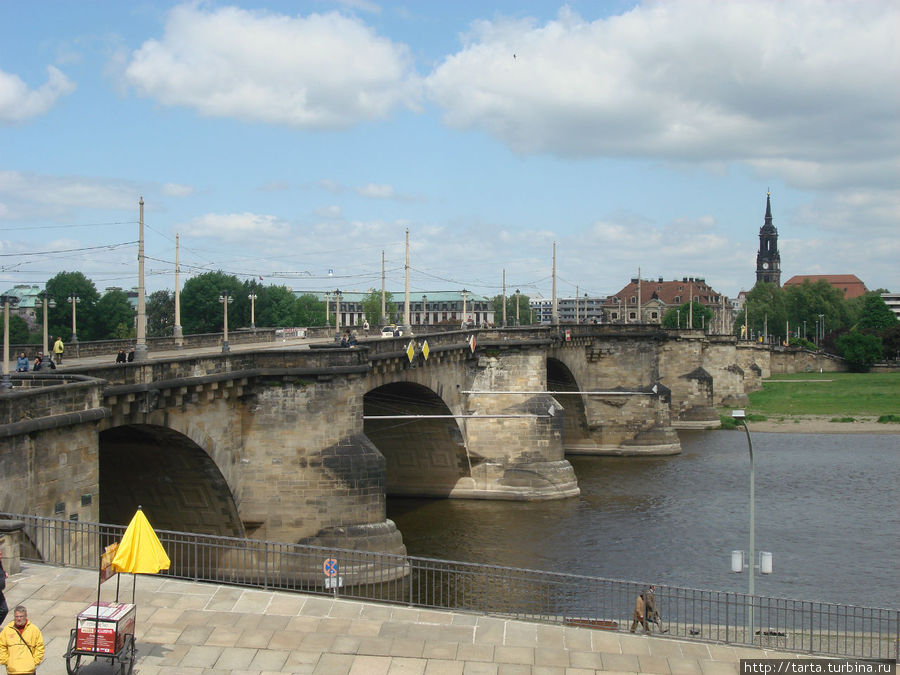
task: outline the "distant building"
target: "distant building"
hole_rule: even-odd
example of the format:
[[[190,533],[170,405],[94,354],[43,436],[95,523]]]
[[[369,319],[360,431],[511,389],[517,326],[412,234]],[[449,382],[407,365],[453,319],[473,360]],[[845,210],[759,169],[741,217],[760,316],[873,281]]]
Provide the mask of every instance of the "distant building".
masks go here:
[[[760,228],[759,237],[759,248],[757,259],[756,280],[774,284],[780,286],[781,271],[780,266],[780,254],[778,250],[778,230],[774,227],[771,209],[770,195],[767,191],[767,198],[764,225]]]
[[[452,291],[433,291],[429,293],[410,295],[410,325],[438,325],[459,327],[463,322],[463,306],[465,303],[465,321],[477,326],[494,324],[494,312],[492,300],[470,292]],[[295,291],[294,295],[298,297],[302,295],[313,295],[319,300],[327,303],[329,319],[340,308],[340,326],[345,327],[362,325],[366,320],[362,304],[371,292],[340,291],[339,302],[335,291],[324,292],[318,291]],[[391,292],[392,304],[396,306],[396,311],[392,314],[390,306],[386,308],[388,322],[402,323],[404,310],[405,292]]]
[[[702,277],[685,277],[680,280],[665,281],[661,277],[656,280],[647,280],[634,278],[622,289],[608,298],[603,308],[607,321],[614,323],[641,323],[660,324],[665,314],[672,308],[690,304],[691,300],[701,304],[711,310],[713,315],[711,330],[730,333],[733,320],[733,304],[727,297],[719,293],[709,286]],[[686,322],[686,316],[681,319]]]
[[[25,321],[29,329],[33,331],[36,327],[37,317],[37,308],[43,304],[39,296],[43,289],[38,285],[19,284],[10,289],[5,291],[3,295],[14,297],[17,303],[15,307],[10,309],[13,315],[17,315]]]
[[[882,293],[881,296],[884,301],[900,320],[900,293],[893,293],[889,292],[887,293]]]
[[[603,306],[607,299],[606,297],[583,295],[585,296],[557,298],[557,310],[560,323],[601,323],[603,319]],[[534,316],[535,323],[544,324],[549,324],[553,323],[552,310],[552,299],[533,297],[530,301],[530,306]]]
[[[790,278],[785,284],[785,288],[795,285],[802,285],[807,279],[812,283],[822,280],[826,281],[835,288],[843,292],[845,299],[850,299],[861,296],[867,292],[865,284],[857,277],[851,274],[845,274],[841,275],[796,275]]]

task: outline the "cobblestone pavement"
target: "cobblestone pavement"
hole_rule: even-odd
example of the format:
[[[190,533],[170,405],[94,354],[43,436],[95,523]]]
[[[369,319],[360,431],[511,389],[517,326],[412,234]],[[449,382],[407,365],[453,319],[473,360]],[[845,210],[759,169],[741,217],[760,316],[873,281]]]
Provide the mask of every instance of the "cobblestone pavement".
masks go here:
[[[172,580],[161,576],[119,575],[119,601],[130,601],[136,583],[137,624],[136,631],[137,654],[134,672],[140,675],[197,675],[201,674],[264,675],[279,673],[308,673],[338,675],[590,675],[597,673],[718,674],[737,673],[740,658],[785,658],[792,654],[635,634],[516,621],[459,612],[437,611],[295,593],[266,591],[223,585]],[[97,572],[25,562],[20,572],[9,577],[6,593],[9,606],[26,605],[30,618],[42,629],[47,647],[45,661],[37,671],[42,675],[66,674],[64,655],[77,614],[97,598]],[[117,577],[101,586],[101,600],[115,600]]]

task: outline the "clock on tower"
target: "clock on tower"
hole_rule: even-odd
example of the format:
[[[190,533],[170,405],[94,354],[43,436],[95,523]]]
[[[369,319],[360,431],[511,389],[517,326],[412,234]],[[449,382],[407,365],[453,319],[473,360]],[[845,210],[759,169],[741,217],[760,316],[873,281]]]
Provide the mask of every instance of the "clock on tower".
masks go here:
[[[764,224],[760,230],[759,235],[760,244],[757,259],[757,265],[756,278],[757,282],[773,283],[780,286],[780,256],[777,246],[778,233],[772,222],[770,194],[768,191]]]

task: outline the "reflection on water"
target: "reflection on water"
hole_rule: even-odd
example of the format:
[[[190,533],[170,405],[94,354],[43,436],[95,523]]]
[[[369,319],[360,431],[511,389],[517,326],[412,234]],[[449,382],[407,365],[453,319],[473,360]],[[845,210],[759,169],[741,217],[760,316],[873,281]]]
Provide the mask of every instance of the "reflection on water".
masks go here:
[[[655,458],[571,457],[582,492],[579,497],[560,501],[526,503],[505,501],[388,499],[388,516],[398,524],[410,554],[424,556],[693,587],[747,592],[747,574],[730,574],[730,550],[749,548],[749,460],[745,435],[739,432],[682,432],[682,455]],[[858,436],[754,433],[753,438],[756,480],[756,549],[774,552],[774,575],[756,578],[757,594],[892,608],[900,607],[897,560],[900,537],[900,437],[893,435]]]

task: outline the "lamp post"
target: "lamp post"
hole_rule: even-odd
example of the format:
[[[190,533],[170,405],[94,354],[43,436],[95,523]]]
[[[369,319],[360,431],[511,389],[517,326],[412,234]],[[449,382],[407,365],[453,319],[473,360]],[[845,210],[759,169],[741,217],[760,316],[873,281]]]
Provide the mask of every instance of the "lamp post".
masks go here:
[[[749,510],[750,527],[749,536],[748,568],[749,574],[749,591],[748,622],[750,633],[750,643],[754,644],[754,614],[753,610],[755,553],[755,477],[752,441],[746,422],[745,410],[732,410],[732,418],[739,422],[744,428],[747,438],[750,463]],[[772,573],[772,555],[768,552],[761,552],[760,565],[760,574],[768,574]],[[743,571],[743,551],[732,551],[732,571],[737,572]]]
[[[819,318],[820,330],[821,335],[820,338],[817,342],[817,347],[821,347],[821,344],[824,340],[824,314],[819,314],[818,317]]]
[[[427,295],[423,294],[422,298],[423,308],[423,315],[422,324],[425,325],[428,323],[427,302]]]
[[[469,291],[463,288],[461,292],[462,298],[462,312],[461,323],[464,328],[466,325],[466,305],[467,295]],[[505,317],[505,310],[504,315]]]
[[[519,302],[520,290],[516,289],[515,293],[516,301],[516,326],[518,327],[520,324],[520,304]]]
[[[67,298],[68,302],[72,305],[72,330],[71,343],[77,343],[76,316],[76,305],[80,302],[80,298],[75,293],[71,293]]]
[[[339,338],[341,330],[341,322],[340,303],[342,292],[338,289],[334,290],[335,304],[336,302],[335,310],[336,336]]]
[[[218,301],[223,304],[224,310],[223,338],[222,351],[223,353],[231,351],[230,350],[228,339],[228,305],[233,302],[233,298],[229,292],[223,290],[220,294]]]
[[[56,308],[56,301],[48,297],[46,290],[39,294],[43,304],[43,340],[42,345],[43,349],[42,354],[47,355],[49,354],[48,321],[48,308]]]
[[[677,316],[677,323],[679,330],[680,328],[680,308],[676,308]]]
[[[250,293],[248,296],[251,302],[251,329],[255,329],[255,300],[257,299],[257,295],[254,293]]]
[[[18,303],[18,297],[11,295],[1,295],[0,301],[3,305],[4,319],[3,346],[2,379],[0,379],[0,389],[10,389],[12,385],[9,372],[9,310],[11,305],[14,306]]]

